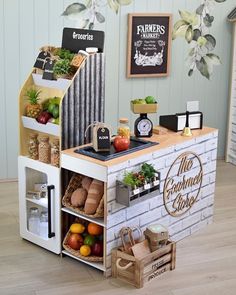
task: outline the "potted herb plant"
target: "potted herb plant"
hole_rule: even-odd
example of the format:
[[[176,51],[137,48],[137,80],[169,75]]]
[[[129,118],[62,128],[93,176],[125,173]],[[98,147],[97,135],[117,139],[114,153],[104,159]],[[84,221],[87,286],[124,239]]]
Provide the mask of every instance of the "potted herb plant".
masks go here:
[[[133,194],[136,194],[140,192],[140,188],[144,182],[144,178],[140,173],[128,172],[124,174],[123,183],[129,187],[131,188],[129,189],[133,191]]]
[[[148,189],[152,186],[151,185],[155,186],[157,185],[156,180],[157,180],[156,176],[157,172],[153,166],[153,165],[145,163],[141,166],[141,172],[145,179],[145,182],[144,189]]]
[[[62,48],[57,48],[53,51],[53,55],[56,56],[57,56],[61,59],[65,60],[69,60],[71,62],[73,58],[75,55],[75,54],[66,49]]]
[[[117,180],[116,193],[116,201],[121,204],[127,206],[131,206],[131,205],[156,195],[156,191],[159,190],[159,181],[160,175],[151,164],[144,163],[141,167],[140,171],[136,172],[126,172],[123,177],[122,181]]]
[[[56,61],[53,68],[54,76],[55,74],[56,78],[69,78],[71,71],[70,60],[66,59],[61,59],[57,61]]]

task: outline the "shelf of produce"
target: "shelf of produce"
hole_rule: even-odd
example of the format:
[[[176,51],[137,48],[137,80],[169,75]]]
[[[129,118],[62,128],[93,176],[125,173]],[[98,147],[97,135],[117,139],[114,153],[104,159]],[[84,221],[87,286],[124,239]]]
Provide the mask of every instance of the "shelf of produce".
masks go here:
[[[26,200],[39,206],[46,208],[48,208],[48,202],[46,198],[42,198],[38,200],[36,199],[26,198]]]
[[[104,222],[103,218],[93,218],[86,216],[82,214],[79,214],[75,212],[70,209],[64,207],[61,209],[62,211],[75,216],[86,220],[97,224],[103,227],[107,227],[106,226]]]
[[[47,124],[41,124],[36,121],[36,119],[24,116],[22,116],[22,122],[24,127],[30,129],[41,132],[56,136],[59,136],[60,134],[60,127],[59,125],[48,122]]]
[[[78,257],[77,257],[65,250],[62,250],[62,253],[68,256],[84,263],[93,267],[102,271],[105,271],[105,267],[102,262],[91,262],[81,259]]]
[[[72,81],[68,79],[64,79],[60,78],[56,80],[50,80],[42,79],[42,75],[38,74],[32,73],[33,80],[35,85],[42,87],[52,88],[61,90],[65,91],[68,88],[72,82]]]

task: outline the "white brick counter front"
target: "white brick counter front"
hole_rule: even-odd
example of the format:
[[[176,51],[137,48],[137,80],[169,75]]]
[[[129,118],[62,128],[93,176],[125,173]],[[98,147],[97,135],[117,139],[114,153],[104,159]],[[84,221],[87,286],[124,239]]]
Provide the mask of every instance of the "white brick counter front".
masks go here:
[[[218,131],[212,128],[205,127],[201,130],[194,130],[192,138],[183,138],[180,133],[170,132],[164,135],[154,136],[149,140],[160,143],[158,145],[105,162],[74,153],[75,148],[69,150],[63,151],[61,160],[63,168],[101,180],[105,182],[107,190],[104,195],[105,208],[106,214],[104,221],[104,228],[105,242],[104,246],[105,254],[105,272],[108,277],[111,273],[111,253],[112,249],[120,246],[119,232],[122,227],[127,226],[139,226],[143,231],[149,224],[159,223],[167,227],[171,237],[174,241],[178,241],[192,234],[212,222],[213,218],[214,192],[215,188],[216,168],[217,147]],[[130,207],[126,207],[116,202],[116,181],[123,179],[125,171],[138,171],[143,163],[148,163],[154,165],[155,169],[160,173],[160,190],[152,197]],[[165,182],[169,179],[170,171],[174,166],[175,171],[177,158],[184,154],[190,154],[197,159],[191,166],[187,173],[186,179],[197,177],[199,174],[201,181],[199,187],[194,186],[185,188],[185,191],[182,196],[192,196],[196,192],[198,192],[192,204],[184,214],[177,216],[173,216],[172,212],[168,213],[165,205],[169,206],[175,199],[173,195],[164,203],[163,190]],[[177,178],[181,174],[176,174]]]
[[[107,199],[108,202],[107,207],[108,212],[107,225],[107,267],[109,268],[108,273],[109,276],[111,264],[111,250],[120,245],[119,230],[124,226],[139,226],[144,230],[148,224],[159,223],[168,227],[171,239],[178,241],[192,234],[212,222],[213,218],[214,192],[215,188],[216,166],[218,131],[215,130],[205,135],[197,137],[152,153],[148,153],[136,158],[108,168]],[[173,217],[167,213],[163,200],[163,188],[165,179],[171,165],[177,157],[187,151],[195,152],[199,157],[203,165],[203,174],[202,187],[198,199],[191,209],[183,215],[179,217]],[[143,162],[152,163],[161,174],[160,194],[150,199],[135,205],[128,208],[116,203],[116,180],[123,176],[125,171],[130,171],[137,170]]]

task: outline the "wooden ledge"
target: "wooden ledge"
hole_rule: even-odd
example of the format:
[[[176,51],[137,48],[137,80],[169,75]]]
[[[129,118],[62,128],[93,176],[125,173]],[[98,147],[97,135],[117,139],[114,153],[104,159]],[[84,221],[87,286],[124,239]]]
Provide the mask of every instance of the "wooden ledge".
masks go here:
[[[183,132],[175,132],[168,130],[165,134],[159,135],[154,134],[152,137],[147,139],[147,140],[160,143],[159,144],[133,153],[116,158],[112,160],[106,161],[102,161],[86,156],[75,153],[74,150],[83,147],[83,146],[73,148],[62,151],[62,153],[75,159],[78,159],[94,163],[95,164],[100,165],[105,167],[109,167],[120,164],[129,160],[151,153],[156,152],[159,150],[165,149],[172,146],[175,146],[194,139],[217,131],[217,129],[208,127],[203,127],[203,129],[195,130],[192,131],[193,135],[192,137],[184,137],[180,134]]]

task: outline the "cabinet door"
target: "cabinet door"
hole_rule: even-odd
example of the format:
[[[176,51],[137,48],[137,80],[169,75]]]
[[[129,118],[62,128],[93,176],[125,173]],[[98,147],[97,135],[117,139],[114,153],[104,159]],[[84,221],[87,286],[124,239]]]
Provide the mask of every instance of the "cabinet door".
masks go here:
[[[59,254],[61,251],[61,221],[60,214],[61,210],[60,191],[60,169],[56,167],[33,160],[26,157],[20,156],[18,161],[19,191],[20,233],[21,237],[55,253]]]

